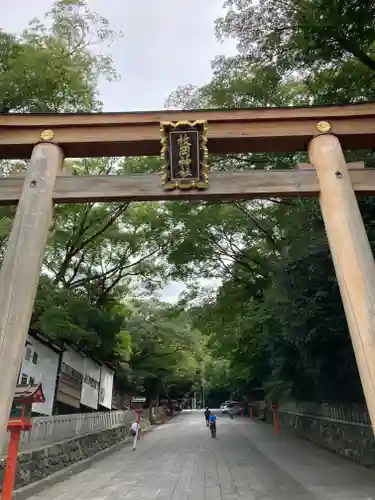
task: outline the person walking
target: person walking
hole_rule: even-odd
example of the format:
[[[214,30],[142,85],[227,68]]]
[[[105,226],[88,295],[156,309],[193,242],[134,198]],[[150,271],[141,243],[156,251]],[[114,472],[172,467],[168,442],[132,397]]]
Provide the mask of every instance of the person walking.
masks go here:
[[[131,425],[131,426],[130,430],[133,437],[137,436],[138,437],[139,437],[140,431],[140,423],[138,421],[134,421]]]
[[[140,424],[138,420],[132,422],[130,430],[132,437],[133,435],[133,445],[132,450],[135,451],[136,449],[137,441],[140,435],[141,427],[140,429]]]

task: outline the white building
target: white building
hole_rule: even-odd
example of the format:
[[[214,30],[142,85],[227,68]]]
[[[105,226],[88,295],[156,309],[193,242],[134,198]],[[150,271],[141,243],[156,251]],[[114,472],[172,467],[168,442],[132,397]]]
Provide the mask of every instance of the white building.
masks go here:
[[[59,376],[59,381],[56,399],[58,403],[58,409],[59,413],[70,413],[73,408],[76,412],[80,410],[82,385],[83,376],[84,372],[85,358],[79,351],[71,346],[65,345],[64,351],[62,357],[61,369]]]
[[[99,394],[100,374],[101,370],[101,366],[95,362],[90,358],[86,357],[84,361],[84,371],[82,387],[81,396],[81,404],[90,408],[94,409],[98,409]]]
[[[30,329],[25,348],[25,352],[19,373],[18,384],[24,384],[41,383],[46,400],[46,402],[33,404],[33,412],[41,415],[66,414],[88,411],[87,407],[95,411],[100,407],[111,410],[113,399],[114,370],[106,365],[102,365],[90,358],[73,346],[65,343],[63,347],[58,346],[36,331]]]
[[[62,349],[51,342],[35,330],[30,330],[27,338],[24,355],[19,373],[18,384],[24,384],[41,383],[44,395],[46,400],[45,403],[34,403],[32,407],[33,412],[43,415],[52,415],[55,396],[57,377]]]
[[[100,380],[99,404],[105,408],[110,409],[112,408],[112,401],[113,385],[114,371],[105,365],[101,365]]]

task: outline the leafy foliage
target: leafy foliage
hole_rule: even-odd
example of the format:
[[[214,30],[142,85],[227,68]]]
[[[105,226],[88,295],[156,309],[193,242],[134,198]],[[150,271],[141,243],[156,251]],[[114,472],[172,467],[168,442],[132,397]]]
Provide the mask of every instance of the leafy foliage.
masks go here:
[[[83,0],[56,0],[52,9],[46,16],[52,27],[48,28],[35,18],[19,38],[4,32],[0,32],[0,111],[4,113],[11,111],[47,112],[90,111],[100,109],[101,104],[98,98],[97,86],[99,75],[111,79],[117,76],[110,58],[93,52],[93,45],[109,43],[116,35],[108,26],[108,21],[89,10],[88,3]]]
[[[240,58],[267,68],[274,66],[283,77],[304,82],[315,102],[342,102],[373,98],[373,85],[368,85],[375,67],[374,40],[374,5],[371,0],[365,1],[339,0],[341,1],[320,0],[306,1],[288,0],[281,2],[274,0],[262,0],[255,5],[251,0],[227,0],[224,5],[227,9],[226,15],[217,21],[216,25],[218,34],[223,37],[232,37],[237,40]],[[331,92],[335,85],[336,93]]]
[[[172,398],[188,394],[198,379],[203,353],[199,331],[193,328],[191,320],[188,314],[172,306],[168,307],[155,301],[143,302],[132,303],[132,314],[128,322],[127,327],[132,339],[133,347],[131,362],[132,372],[134,380],[142,383],[146,390],[147,396],[154,396],[161,392]]]
[[[111,363],[117,370],[116,377],[123,389],[145,391],[150,398],[162,393],[177,397],[189,391],[196,381],[201,355],[200,336],[192,327],[189,317],[162,304],[140,302],[166,283],[168,267],[165,257],[174,232],[163,205],[155,203],[89,203],[91,204],[57,206],[45,255],[43,268],[31,324],[53,339],[69,341],[101,361]],[[56,112],[99,111],[102,107],[98,94],[98,78],[116,79],[117,75],[112,60],[102,54],[102,48],[119,35],[112,31],[107,20],[89,9],[89,2],[84,0],[56,0],[44,23],[34,19],[20,37],[0,31],[0,112]],[[123,173],[157,172],[161,162],[154,158],[148,159],[95,158],[65,162],[75,175],[116,175]],[[0,212],[0,261],[4,253],[15,210],[3,207]],[[28,166],[23,162],[1,162],[2,175],[22,173]]]
[[[102,203],[57,207],[47,249],[32,324],[54,338],[70,340],[103,361],[115,363],[123,388],[145,392],[149,400],[163,393],[174,399],[204,384],[219,395],[233,391],[245,393],[263,384],[270,397],[322,400],[359,400],[363,396],[317,200],[275,200],[225,203]],[[187,109],[196,108],[261,107],[340,103],[374,99],[374,4],[368,1],[277,0],[226,0],[225,14],[216,24],[218,36],[236,38],[239,52],[235,57],[218,56],[213,63],[213,80],[201,88],[190,86],[178,88],[167,100],[168,107]],[[97,84],[100,77],[117,78],[112,61],[98,52],[95,46],[110,43],[115,35],[104,18],[90,11],[85,0],[57,0],[48,16],[50,28],[34,20],[20,37],[0,32],[0,111],[52,112],[101,110]],[[212,170],[244,170],[258,168],[289,168],[307,157],[302,154],[256,154],[212,156]],[[114,159],[69,161],[75,175],[156,172],[160,166],[159,159]],[[165,305],[149,297],[171,279],[184,280],[190,288],[176,306]],[[371,198],[360,201],[371,244],[375,245],[375,208]],[[0,257],[4,251],[14,211],[10,207],[0,211]],[[374,164],[372,151],[347,152],[347,160],[364,159],[369,166]],[[221,283],[215,295],[200,287],[202,277]],[[10,162],[2,165],[2,173],[23,171],[25,164]]]
[[[190,207],[185,204],[169,207],[171,214],[177,214],[183,229],[170,257],[175,275],[194,280],[199,275],[214,276],[222,282],[216,295],[209,297],[195,293],[195,300],[200,301],[199,312],[195,312],[207,341],[210,356],[207,360],[207,379],[209,384],[245,394],[252,388],[263,385],[271,398],[291,397],[308,400],[361,400],[363,395],[317,200],[279,200],[214,205],[200,204]],[[238,53],[235,57],[218,56],[214,61],[212,82],[201,88],[180,88],[169,97],[167,105],[184,109],[204,107],[259,107],[343,103],[374,99],[375,37],[372,2],[311,0],[307,2],[266,0],[228,0],[224,3],[225,15],[215,23],[219,37],[231,37],[237,41]],[[250,154],[211,158],[212,170],[264,168],[290,168],[295,162],[307,159],[300,155]],[[372,246],[375,215],[373,200],[363,199],[361,209]],[[372,151],[347,152],[347,160],[365,159],[367,164],[374,166]],[[225,376],[220,379],[214,366],[225,366]]]

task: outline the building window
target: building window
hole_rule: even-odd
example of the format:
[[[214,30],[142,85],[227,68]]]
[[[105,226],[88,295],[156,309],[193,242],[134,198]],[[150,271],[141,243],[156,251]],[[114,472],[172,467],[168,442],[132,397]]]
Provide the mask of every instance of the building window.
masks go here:
[[[34,384],[35,381],[33,377],[30,377],[29,382],[29,384],[32,384],[30,385]]]
[[[26,385],[28,380],[28,376],[26,374],[22,374],[21,379],[21,383],[22,385]]]
[[[78,390],[82,389],[81,388],[82,382],[82,374],[65,363],[63,361],[61,368],[61,381],[73,387]]]
[[[91,377],[91,376],[86,373],[84,376],[84,383],[85,383],[90,386],[94,389],[98,389],[99,385],[98,381],[97,381]]]
[[[102,388],[100,390],[100,403],[103,403],[105,398],[105,390],[106,389]]]
[[[28,345],[26,348],[25,359],[26,361],[30,361],[32,354],[32,350]]]
[[[82,374],[80,373],[76,370],[65,363],[63,361],[61,371],[67,375],[71,377],[80,382],[81,382],[82,378]]]
[[[34,351],[32,358],[32,363],[36,365],[37,365],[38,361],[38,353]]]

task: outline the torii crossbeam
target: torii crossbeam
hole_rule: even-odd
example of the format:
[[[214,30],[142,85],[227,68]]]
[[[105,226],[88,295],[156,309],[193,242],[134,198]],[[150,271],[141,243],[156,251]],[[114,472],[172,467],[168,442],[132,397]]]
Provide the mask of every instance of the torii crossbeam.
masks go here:
[[[361,103],[341,106],[193,111],[160,111],[141,113],[57,114],[18,114],[0,115],[0,159],[32,159],[24,179],[17,177],[0,179],[0,204],[19,204],[0,274],[0,450],[3,445],[8,417],[33,307],[47,236],[52,220],[53,203],[74,203],[96,201],[190,199],[215,200],[318,195],[362,383],[373,427],[375,422],[375,264],[355,195],[375,194],[375,170],[365,169],[363,163],[346,164],[342,149],[369,149],[375,147],[375,103]],[[159,155],[161,150],[161,126],[188,122],[207,122],[207,134],[204,145],[197,149],[197,170],[202,177],[202,189],[183,189],[184,182],[174,180],[172,143],[164,142],[165,152],[170,154],[170,192],[163,187],[160,177],[154,174],[127,176],[65,176],[60,170],[64,157],[135,156]],[[298,165],[295,170],[234,172],[210,175],[208,185],[198,166],[204,163],[206,148],[210,153],[283,152],[308,151],[312,165]],[[195,143],[192,131],[184,146]]]
[[[361,103],[342,106],[302,107],[182,111],[162,111],[131,113],[33,114],[18,114],[0,115],[0,158],[29,159],[34,145],[40,141],[40,133],[45,130],[50,130],[54,133],[53,141],[61,147],[66,157],[141,156],[160,155],[160,122],[208,120],[208,151],[216,154],[256,152],[292,152],[305,150],[312,136],[316,134],[316,124],[321,121],[331,122],[333,132],[339,137],[343,149],[359,149],[372,148],[374,144],[375,103]]]

